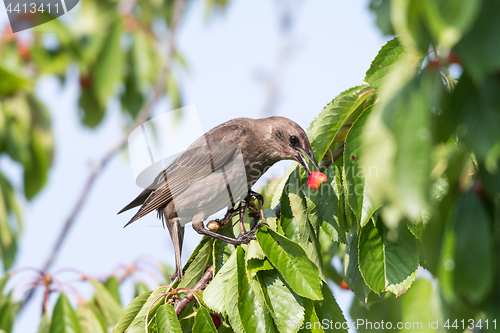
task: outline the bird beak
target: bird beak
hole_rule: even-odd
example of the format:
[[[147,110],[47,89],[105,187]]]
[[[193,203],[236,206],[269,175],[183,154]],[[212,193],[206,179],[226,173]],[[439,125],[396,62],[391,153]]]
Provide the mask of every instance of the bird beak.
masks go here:
[[[309,176],[311,173],[311,171],[308,164],[305,160],[302,154],[303,154],[308,157],[317,169],[318,171],[319,169],[319,167],[311,151],[309,153],[302,149],[296,149],[297,153],[297,155],[295,155],[296,160],[305,168]]]

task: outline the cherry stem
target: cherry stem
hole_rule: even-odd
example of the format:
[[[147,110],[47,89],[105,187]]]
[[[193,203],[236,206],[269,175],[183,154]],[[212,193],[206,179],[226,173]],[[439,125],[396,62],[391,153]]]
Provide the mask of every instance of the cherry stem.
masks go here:
[[[37,268],[31,267],[24,267],[13,271],[11,274],[11,276],[13,276],[24,271],[33,271],[37,273],[38,275],[43,276],[45,275],[45,272]]]
[[[194,291],[187,288],[181,287],[180,287],[175,290],[185,290],[191,293],[197,301],[200,307],[202,306],[201,302],[200,301],[194,292]]]
[[[147,312],[146,315],[145,321],[146,325],[145,328],[146,333],[148,333],[148,327],[150,323],[148,321],[149,314],[153,305],[160,299],[163,297],[168,297],[168,295],[172,294],[173,291],[169,291],[169,292],[163,294],[158,297],[153,301],[149,307]],[[169,288],[171,288],[170,285]]]

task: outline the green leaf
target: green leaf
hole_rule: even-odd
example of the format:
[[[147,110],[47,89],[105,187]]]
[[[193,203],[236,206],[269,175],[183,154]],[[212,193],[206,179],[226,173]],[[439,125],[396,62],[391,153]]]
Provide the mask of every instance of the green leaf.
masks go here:
[[[93,79],[92,90],[101,109],[105,109],[108,98],[113,94],[116,84],[122,79],[123,59],[123,52],[120,44],[123,28],[121,19],[116,18],[109,29],[109,33],[107,36],[96,62],[92,77]],[[100,118],[95,125],[100,122]]]
[[[138,85],[137,79],[132,71],[124,78],[125,88],[125,92],[121,96],[121,102],[123,110],[127,112],[135,119],[139,113],[144,104],[144,97]]]
[[[366,179],[376,201],[375,206],[388,201],[389,205],[384,208],[385,216],[392,218],[385,222],[395,226],[404,214],[413,221],[420,219],[422,214],[429,206],[431,155],[431,124],[432,106],[437,103],[443,90],[443,86],[439,74],[427,72],[412,79],[409,83],[404,83],[413,75],[408,72],[408,64],[402,63],[400,68],[395,72],[388,84],[391,88],[385,89],[381,96],[382,102],[377,104],[369,116],[364,127],[362,138],[361,162],[365,169],[372,171],[365,174]]]
[[[406,291],[414,280],[419,262],[419,253],[416,239],[404,225],[397,229],[389,230],[383,223],[379,217],[375,225],[372,223],[367,223],[361,230],[359,238],[359,268],[367,284],[374,292],[380,293],[386,290],[398,295]]]
[[[128,333],[143,333],[145,330],[145,319],[149,308],[151,307],[150,313],[148,319],[150,320],[158,307],[162,304],[162,298],[158,299],[161,295],[166,293],[169,288],[164,286],[156,289],[152,292],[148,292],[137,297],[126,307],[120,317],[119,323],[112,332],[115,333],[123,333],[122,327]],[[147,297],[146,301],[142,300]],[[152,304],[156,301],[156,304]],[[146,296],[149,294],[149,297]]]
[[[87,126],[92,128],[98,125],[104,116],[105,112],[105,106],[101,106],[98,101],[94,93],[91,89],[83,89],[81,94],[79,98],[80,116],[82,123]]]
[[[257,272],[262,271],[270,270],[274,269],[274,267],[267,259],[263,260],[253,258],[247,261],[247,270],[250,279],[254,279],[255,275],[256,276]]]
[[[316,160],[320,162],[327,151],[336,138],[342,125],[346,122],[345,120],[354,114],[352,121],[354,121],[359,113],[356,115],[358,108],[360,112],[364,107],[359,105],[363,98],[367,99],[368,95],[364,93],[373,88],[367,84],[362,84],[341,93],[330,103],[325,107],[310,125],[307,131],[307,134],[310,141],[312,150]]]
[[[316,235],[309,221],[308,214],[308,210],[306,206],[306,200],[301,186],[301,182],[299,170],[295,169],[290,175],[285,187],[281,201],[281,223],[286,237],[298,243],[304,250],[310,260],[319,268],[321,278],[325,280],[322,271],[321,253],[316,245],[317,239]],[[309,193],[312,191],[305,191]]]
[[[50,318],[47,313],[44,313],[41,318],[37,333],[49,333],[50,331],[51,322]],[[82,332],[86,333],[85,331]],[[99,332],[98,330],[97,332]]]
[[[290,174],[287,184],[283,193],[288,195],[289,209],[287,209],[287,203],[285,199],[281,203],[281,208],[283,216],[281,219],[281,223],[286,237],[295,241],[301,245],[305,249],[306,249],[308,241],[311,235],[308,221],[306,204],[303,193],[300,188],[301,183],[299,171],[297,168]],[[291,224],[291,228],[287,226]]]
[[[370,293],[370,289],[366,284],[363,278],[359,269],[358,260],[358,245],[359,241],[358,236],[356,233],[356,228],[354,225],[352,232],[348,233],[347,241],[347,245],[345,249],[344,260],[344,279],[346,283],[349,287],[354,293],[357,298],[365,304],[368,304],[368,297]]]
[[[430,31],[436,41],[443,47],[445,51],[451,49],[471,27],[478,15],[482,2],[481,0],[443,0],[441,1],[427,0],[422,1],[423,13]]]
[[[399,298],[401,303],[401,322],[412,322],[412,329],[424,332],[435,332],[435,330],[429,328],[429,322],[434,323],[438,318],[435,311],[433,309],[433,304],[435,301],[435,294],[432,287],[431,282],[425,279],[420,278],[415,280],[410,289],[403,295]],[[413,326],[413,323],[423,323],[419,326]]]
[[[354,322],[359,323],[356,327],[358,332],[363,333],[374,333],[373,322],[381,323],[383,320],[385,324],[391,322],[392,326],[391,331],[399,332],[396,328],[396,323],[401,322],[401,304],[400,300],[406,295],[397,298],[390,293],[383,301],[368,307],[360,301],[355,299],[350,310],[350,314]],[[380,329],[381,332],[386,332],[389,330],[384,330]]]
[[[13,73],[2,67],[0,67],[0,95],[8,95],[12,94],[20,89],[30,86],[30,82],[26,79],[20,76]]]
[[[246,254],[245,259],[247,261],[253,258],[263,260],[265,259],[265,254],[257,241],[254,240],[249,243],[248,248],[245,253]]]
[[[272,332],[273,330],[272,322],[268,311],[266,305],[261,303],[250,283],[249,283],[245,268],[245,254],[242,247],[238,247],[236,251],[237,253],[237,265],[238,287],[238,312],[245,332]]]
[[[153,84],[157,73],[156,69],[159,64],[157,64],[157,55],[150,37],[141,29],[137,29],[132,33],[133,41],[131,51],[131,56],[130,63],[134,74],[133,76],[135,80],[137,80],[139,90],[141,91]]]
[[[295,168],[290,174],[286,182],[281,196],[280,203],[281,207],[280,220],[284,233],[288,238],[298,243],[305,248],[307,240],[309,236],[308,229],[306,229],[306,220],[304,214],[301,214],[298,218],[303,217],[301,220],[294,217],[294,210],[290,201],[290,192],[300,193],[300,177],[296,168]],[[300,195],[292,195],[292,198],[298,201],[302,204]],[[298,208],[295,208],[295,213],[298,213]],[[295,202],[296,206],[299,203]]]
[[[288,284],[298,295],[315,300],[322,299],[319,277],[319,270],[315,264],[310,261],[302,248],[296,243],[288,239],[265,227],[261,227],[257,233],[257,238],[264,252],[273,265],[278,269],[285,280]]]
[[[103,284],[93,279],[89,279],[95,290],[94,296],[99,307],[103,314],[105,319],[108,326],[114,326],[118,321],[120,317],[122,310],[121,306],[110,292],[106,288]]]
[[[224,292],[227,288],[230,280],[236,272],[236,251],[231,254],[228,260],[217,273],[216,275],[206,288],[203,293],[203,299],[207,306],[216,312],[226,314],[225,303],[226,292]]]
[[[172,305],[168,304],[164,304],[159,307],[156,312],[156,318],[157,332],[162,332],[183,333],[178,319],[174,309]]]
[[[282,279],[277,271],[275,270],[268,272],[262,272],[258,274],[258,279],[262,287],[266,303],[274,320],[274,322],[279,332],[285,333],[297,331],[291,327],[293,326],[300,325],[304,320],[304,309],[302,305],[302,299],[291,290]]]
[[[422,16],[423,8],[423,1],[419,0],[395,0],[391,2],[391,21],[396,33],[404,44],[408,44],[418,49],[420,53],[425,54],[427,53],[431,42],[431,36],[425,24],[424,19]]]
[[[167,93],[170,99],[171,103],[172,109],[178,109],[182,107],[182,100],[181,91],[176,79],[174,75],[170,72],[168,72],[167,75]]]
[[[21,302],[14,303],[12,296],[12,292],[9,292],[6,296],[0,295],[0,329],[2,329],[6,332],[12,332],[15,320],[20,307]]]
[[[313,302],[308,299],[304,299],[303,302],[305,310],[305,317],[303,325],[299,326],[300,328],[299,333],[322,333],[324,332],[322,324],[316,313]],[[298,326],[294,325],[293,327],[295,328]]]
[[[360,155],[362,148],[362,133],[370,110],[366,110],[359,117],[352,126],[346,138],[344,150],[344,173],[345,177],[344,186],[346,193],[346,197],[349,205],[352,209],[360,226],[364,226],[379,206],[375,201],[370,186],[366,182],[365,173],[373,171],[370,169],[366,170],[364,166],[360,162]]]
[[[52,321],[50,329],[50,333],[81,333],[82,331],[76,314],[68,300],[65,295],[61,293],[56,304],[54,308],[53,313]]]
[[[208,332],[210,333],[217,332],[217,330],[211,317],[208,311],[203,307],[199,307],[196,314],[195,318],[195,322],[193,328],[193,332]]]
[[[500,67],[500,59],[497,55],[500,51],[500,35],[496,32],[500,30],[500,23],[497,18],[500,11],[500,3],[497,1],[482,1],[482,6],[479,16],[470,32],[465,35],[461,41],[457,44],[455,49],[459,57],[463,63],[466,70],[470,72],[476,82],[481,82],[485,75],[489,72],[499,71]],[[474,3],[477,1],[470,1]]]
[[[254,240],[255,241],[251,241],[246,252],[245,260],[247,271],[251,280],[253,279],[258,271],[265,270],[270,270],[275,268],[271,264],[266,258],[265,254],[262,250],[258,242]]]
[[[101,324],[95,314],[88,306],[84,305],[78,305],[77,308],[76,313],[83,333],[106,333],[103,328]]]
[[[193,253],[192,257],[189,259],[184,268],[184,274],[183,279],[179,282],[179,287],[189,288],[187,289],[193,288],[203,275],[207,266],[210,261],[212,250],[214,243],[215,238],[205,237],[206,240],[201,242],[200,243]]]
[[[357,328],[358,332],[363,333],[374,332],[374,322],[381,323],[383,320],[385,330],[379,329],[382,331],[395,331],[397,328],[397,323],[409,323],[406,329],[400,329],[396,331],[431,332],[437,332],[429,326],[432,322],[433,326],[438,318],[440,327],[444,324],[443,317],[437,317],[438,313],[435,308],[439,300],[437,299],[435,290],[432,290],[431,282],[425,279],[416,279],[411,288],[403,295],[397,298],[392,295],[388,295],[383,302],[375,304],[368,308],[360,302],[354,302],[351,308],[350,313],[353,321],[358,323]],[[387,325],[392,325],[389,329]]]
[[[376,18],[376,24],[381,32],[385,35],[395,35],[394,29],[391,22],[391,0],[370,0],[370,4],[369,7],[371,11],[375,14]]]
[[[116,276],[111,276],[103,283],[106,288],[118,303],[119,304],[121,304],[121,298],[119,289],[120,283],[118,280]]]
[[[225,307],[230,325],[234,332],[241,333],[245,333],[240,317],[238,303],[239,299],[238,274],[237,270],[235,269],[234,273],[228,281],[225,292]],[[236,254],[235,256],[235,263],[236,261]],[[238,251],[234,251],[235,254]]]
[[[118,322],[116,326],[112,332],[126,332],[130,325],[138,315],[143,308],[144,308],[147,301],[151,295],[152,291],[147,292],[143,293],[138,296],[131,302],[127,305],[120,315]]]
[[[283,178],[275,188],[274,195],[272,196],[271,205],[271,210],[275,207],[280,203],[282,196],[283,191],[287,182],[288,182],[289,176],[295,169],[297,167],[294,163],[287,171]]]
[[[487,211],[481,202],[471,190],[460,197],[456,204],[456,209],[447,227],[438,273],[438,277],[442,278],[442,283],[445,296],[450,301],[454,301],[461,296],[465,297],[470,303],[479,304],[490,294],[493,282],[493,260],[492,253],[493,249],[491,221]]]
[[[500,97],[498,93],[500,86],[499,79],[493,76],[486,77],[483,84],[479,85],[474,84],[471,77],[464,73],[452,95],[449,107],[445,111],[449,121],[456,126],[456,130],[459,138],[469,147],[473,150],[476,157],[480,162],[487,160],[489,155],[500,145],[500,110]]]
[[[325,328],[325,332],[337,332],[339,331],[347,333],[347,329],[343,328],[339,330],[334,330],[343,324],[346,320],[341,310],[330,289],[327,284],[323,284],[322,291],[324,296],[324,300],[316,301],[314,305],[316,313],[320,321],[324,323],[326,319],[329,323],[328,328]]]
[[[408,46],[403,45],[398,38],[394,38],[386,43],[381,49],[371,64],[370,67],[366,73],[364,80],[370,84],[373,88],[377,90],[382,86],[384,79],[393,69],[395,64],[405,57],[410,57],[415,65],[417,71],[419,70],[418,66],[421,66],[423,57],[420,57]]]
[[[341,243],[347,244],[346,231],[346,225],[343,201],[343,195],[344,189],[342,185],[342,178],[341,173],[337,165],[332,165],[329,172],[327,172],[328,177],[332,180],[330,184],[331,188],[328,188],[328,196],[323,198],[319,204],[319,208],[318,212],[319,216],[323,221],[321,225],[323,231],[334,241]],[[326,186],[326,184],[322,184],[322,188]]]
[[[33,198],[43,187],[47,181],[49,168],[51,167],[53,161],[54,143],[54,139],[51,130],[51,125],[50,114],[46,107],[32,94],[28,94],[27,99],[30,109],[31,117],[33,121],[30,138],[29,147],[30,158],[26,161],[24,171],[24,188],[26,197],[29,199]]]

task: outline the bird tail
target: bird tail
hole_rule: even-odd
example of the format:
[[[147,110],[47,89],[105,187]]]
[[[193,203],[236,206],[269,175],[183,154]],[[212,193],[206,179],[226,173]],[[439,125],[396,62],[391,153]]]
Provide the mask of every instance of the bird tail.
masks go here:
[[[123,228],[125,228],[129,225],[136,221],[142,217],[143,217],[142,213],[140,216],[139,212],[141,211],[137,212],[131,220],[125,224]]]
[[[128,204],[117,213],[118,214],[120,214],[130,209],[138,206],[143,204],[149,196],[153,191],[152,189],[147,188],[137,196],[133,201]]]

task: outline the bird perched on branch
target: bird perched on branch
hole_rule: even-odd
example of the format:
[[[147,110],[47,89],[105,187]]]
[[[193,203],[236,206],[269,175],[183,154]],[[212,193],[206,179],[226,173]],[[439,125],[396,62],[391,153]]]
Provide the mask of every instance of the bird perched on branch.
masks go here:
[[[254,238],[254,234],[261,223],[255,225],[250,231],[241,233],[237,238],[228,237],[204,228],[203,221],[211,215],[227,207],[229,211],[234,211],[233,207],[245,199],[249,195],[262,198],[260,194],[254,192],[250,189],[269,167],[281,160],[296,160],[310,173],[310,169],[303,156],[308,157],[317,168],[319,168],[313,156],[308,138],[304,130],[296,123],[284,117],[271,117],[262,119],[238,118],[226,122],[212,129],[198,139],[183,153],[169,164],[139,196],[121,210],[118,214],[137,206],[142,206],[125,227],[149,213],[156,210],[167,226],[174,245],[176,267],[174,277],[182,278],[181,252],[185,225],[190,222],[198,233],[209,236],[234,245],[247,243]]]

